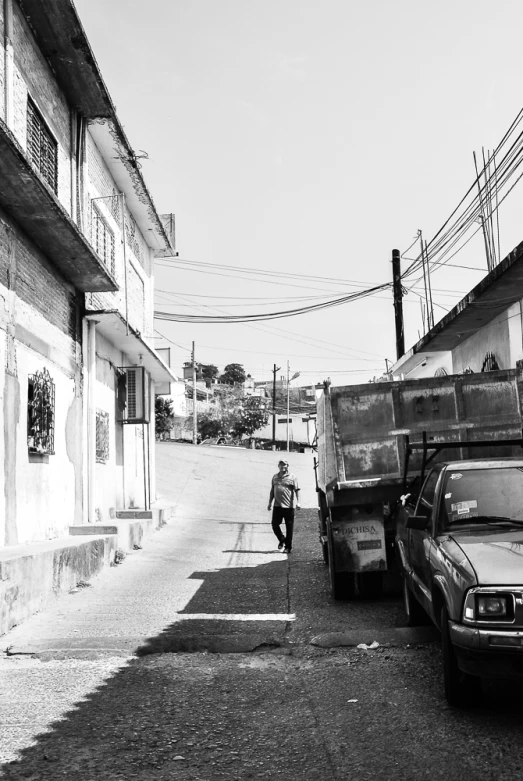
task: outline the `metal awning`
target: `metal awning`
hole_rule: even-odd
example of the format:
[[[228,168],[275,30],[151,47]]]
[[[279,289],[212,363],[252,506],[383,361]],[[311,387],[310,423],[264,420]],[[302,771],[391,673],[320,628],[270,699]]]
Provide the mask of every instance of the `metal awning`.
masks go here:
[[[31,166],[18,142],[2,120],[0,120],[0,204],[22,229],[41,249],[56,268],[81,292],[98,292],[119,290],[117,282],[50,189]]]
[[[523,296],[523,242],[517,246],[493,269],[446,315],[406,353],[395,364],[392,368],[393,373],[405,372],[411,370],[433,353],[451,351],[502,313],[513,304],[521,300]]]
[[[125,320],[117,310],[101,310],[87,314],[86,319],[97,323],[96,330],[119,350],[125,353],[130,361],[131,365],[142,366],[146,369],[155,383],[166,382],[174,382],[178,379],[150,345],[143,339],[140,333],[127,324]]]

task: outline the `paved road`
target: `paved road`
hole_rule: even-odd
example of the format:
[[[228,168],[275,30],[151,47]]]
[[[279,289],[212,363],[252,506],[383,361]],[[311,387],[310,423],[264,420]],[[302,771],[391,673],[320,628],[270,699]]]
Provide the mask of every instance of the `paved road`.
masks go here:
[[[398,598],[391,595],[378,602],[333,603],[329,595],[328,580],[317,543],[315,501],[310,455],[292,456],[290,460],[304,487],[304,509],[298,522],[295,550],[289,559],[276,551],[266,509],[269,477],[275,470],[275,453],[196,447],[166,444],[158,446],[158,475],[163,497],[176,503],[175,519],[120,565],[95,578],[91,587],[63,597],[53,607],[2,638],[0,648],[12,647],[0,662],[2,682],[2,755],[5,779],[178,779],[192,781],[271,779],[297,780],[391,779],[512,779],[522,774],[518,748],[523,716],[523,699],[519,690],[486,688],[483,705],[470,711],[452,711],[443,700],[439,648],[436,642],[406,643],[402,634],[402,612]],[[386,641],[375,651],[311,646],[311,638],[349,632],[357,642]]]

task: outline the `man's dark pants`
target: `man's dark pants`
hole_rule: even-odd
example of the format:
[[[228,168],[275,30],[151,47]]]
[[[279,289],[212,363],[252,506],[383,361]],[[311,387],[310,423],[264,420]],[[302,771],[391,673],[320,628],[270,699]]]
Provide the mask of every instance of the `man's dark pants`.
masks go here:
[[[292,549],[294,518],[294,508],[289,508],[277,506],[274,506],[272,516],[272,528],[279,542],[280,543],[284,542],[287,549]],[[285,521],[286,533],[285,538],[283,535],[280,527],[283,521]]]

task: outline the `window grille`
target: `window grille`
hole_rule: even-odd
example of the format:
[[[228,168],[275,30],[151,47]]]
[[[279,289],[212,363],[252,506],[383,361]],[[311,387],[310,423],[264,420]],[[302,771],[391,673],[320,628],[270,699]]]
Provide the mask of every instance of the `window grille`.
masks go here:
[[[97,207],[93,203],[92,208],[91,233],[91,242],[96,252],[114,276],[115,270],[115,242],[114,235],[108,226]]]
[[[54,192],[57,193],[58,187],[57,164],[57,144],[47,127],[40,113],[33,102],[28,97],[27,108],[27,153],[32,163],[46,182],[47,182]]]
[[[41,372],[30,375],[28,379],[28,408],[27,413],[28,417],[27,428],[28,448],[30,452],[45,454],[54,454],[55,393],[55,385],[45,367]]]
[[[109,413],[97,409],[96,414],[96,461],[99,463],[106,463],[109,459]]]

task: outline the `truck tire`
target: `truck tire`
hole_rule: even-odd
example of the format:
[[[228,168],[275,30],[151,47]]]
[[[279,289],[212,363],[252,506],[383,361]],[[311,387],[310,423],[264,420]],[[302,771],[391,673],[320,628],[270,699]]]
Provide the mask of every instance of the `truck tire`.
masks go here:
[[[402,581],[402,586],[403,604],[406,622],[406,626],[413,627],[429,623],[428,622],[428,617],[419,602],[417,601],[408,585],[407,579],[403,576]]]
[[[441,630],[443,665],[444,686],[445,696],[449,705],[456,707],[465,707],[475,703],[480,693],[480,678],[462,672],[459,667],[451,640],[448,622],[448,612],[445,606],[441,609]]]
[[[331,593],[334,599],[339,601],[343,600],[345,601],[353,599],[355,594],[355,581],[354,574],[349,572],[337,573],[332,573],[331,569]]]
[[[383,576],[381,572],[377,571],[367,572],[358,574],[357,578],[359,594],[364,599],[375,599],[381,597],[383,590]]]
[[[328,565],[329,561],[329,550],[327,541],[323,542],[328,533],[327,526],[327,520],[329,516],[329,511],[325,494],[324,492],[318,489],[318,504],[319,530],[320,542],[322,549],[322,554],[324,562]]]
[[[335,558],[333,550],[332,537],[332,531],[329,524],[327,526],[328,552],[328,559],[331,594],[335,600],[348,600],[353,598],[355,593],[355,579],[353,573],[345,572],[336,572],[335,567]]]

